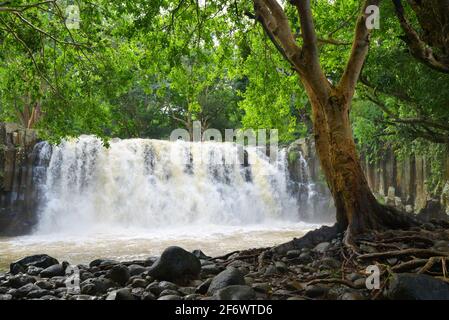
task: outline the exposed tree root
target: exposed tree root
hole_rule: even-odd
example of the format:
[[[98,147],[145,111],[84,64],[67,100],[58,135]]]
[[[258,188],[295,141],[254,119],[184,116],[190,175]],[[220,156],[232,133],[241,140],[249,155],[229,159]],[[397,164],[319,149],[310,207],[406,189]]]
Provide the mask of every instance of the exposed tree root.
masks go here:
[[[349,252],[351,257],[360,255],[360,253],[357,246],[355,241],[349,228],[348,228],[345,233],[345,235],[343,239],[343,243],[346,248]]]
[[[428,272],[433,268],[436,263],[441,262],[442,268],[443,277],[446,277],[446,270],[445,266],[446,258],[444,257],[430,257],[427,262],[417,273],[422,274]]]
[[[424,265],[428,262],[428,259],[413,259],[413,260],[402,263],[398,265],[392,267],[391,270],[393,272],[403,272],[413,270]]]
[[[332,294],[339,292],[352,292],[361,293],[365,298],[378,299],[384,299],[390,283],[391,275],[404,272],[409,273],[425,274],[449,283],[447,265],[449,253],[445,248],[445,243],[449,244],[449,230],[437,226],[431,231],[417,227],[411,223],[412,227],[405,230],[401,229],[369,232],[355,236],[348,231],[343,234],[338,226],[324,227],[308,233],[304,237],[270,249],[241,251],[233,256],[227,255],[230,263],[237,260],[245,261],[255,266],[261,273],[264,278],[269,277],[272,284],[277,283],[276,289],[273,287],[273,294],[281,297],[288,296],[287,291],[296,296],[307,297],[307,287],[318,284],[328,287],[340,287],[344,289],[328,291]],[[377,266],[380,272],[380,288],[371,290],[356,282],[361,279],[365,280],[372,270],[366,267]],[[288,268],[265,277],[265,272],[270,265],[276,267],[276,261],[284,261]],[[302,250],[302,248],[313,248],[321,242],[329,242],[329,247],[325,251]],[[299,250],[303,253],[308,253],[308,260],[299,259],[294,254],[286,256],[288,250]]]
[[[446,253],[428,249],[416,249],[412,248],[412,249],[397,250],[384,252],[365,254],[358,256],[358,259],[371,259],[388,258],[393,257],[395,258],[403,256],[410,256],[433,257],[448,257],[449,253]]]
[[[353,282],[346,280],[336,278],[332,278],[330,279],[316,279],[308,282],[307,285],[312,285],[321,283],[322,284],[341,284],[354,289],[358,288],[354,285],[354,283]]]
[[[235,254],[237,254],[241,252],[242,251],[234,251],[232,252],[231,252],[227,254],[221,256],[215,257],[214,257],[210,260],[225,260],[231,256]]]
[[[441,247],[434,247],[439,242],[449,241],[449,233],[447,229],[439,227],[435,224],[436,230],[432,231],[425,230],[414,226],[407,230],[387,230],[384,232],[372,232],[355,237],[355,242],[360,245],[366,245],[379,252],[371,252],[362,254],[355,257],[359,264],[359,269],[361,272],[363,267],[376,264],[381,268],[382,285],[381,289],[371,295],[372,299],[377,299],[381,297],[383,289],[388,283],[390,273],[412,272],[420,274],[426,274],[449,283],[447,266],[447,262],[449,258],[449,251],[443,250],[437,250]],[[351,246],[345,250],[352,252],[355,249]],[[349,264],[344,255],[345,265]],[[383,264],[377,264],[381,260]]]
[[[401,249],[398,245],[390,244],[385,242],[381,242],[377,243],[378,242],[363,241],[359,241],[360,244],[362,244],[377,248],[388,248],[392,249],[401,250]]]
[[[235,261],[240,260],[256,260],[260,255],[260,253],[256,253],[256,254],[243,255],[239,255],[232,259],[228,260],[225,264],[226,265],[228,265]],[[265,250],[267,250],[266,248]]]
[[[419,228],[419,222],[413,217],[399,213],[399,217],[391,218],[391,214],[397,214],[397,210],[381,206],[387,212],[381,221],[391,223],[383,229],[381,228],[360,234],[351,233],[349,227],[344,233],[339,225],[321,228],[308,233],[303,237],[273,248],[257,252],[241,252],[235,257],[230,257],[229,260],[243,260],[257,265],[257,270],[266,270],[267,266],[272,265],[277,261],[282,260],[288,265],[288,270],[269,276],[274,282],[287,276],[288,281],[283,282],[280,286],[301,296],[305,295],[308,286],[319,284],[329,287],[347,287],[342,291],[363,292],[364,296],[373,299],[384,299],[392,274],[405,272],[410,273],[422,273],[449,283],[447,264],[449,253],[445,248],[445,243],[449,243],[449,230],[436,224],[429,229]],[[367,277],[371,271],[367,267],[376,265],[380,272],[380,288],[371,290],[366,288],[356,281]],[[296,258],[294,254],[289,257],[285,254],[291,250],[299,250],[304,253],[309,253],[309,262]],[[323,242],[330,242],[329,248],[322,252],[311,250],[301,250],[305,248],[311,249]],[[291,286],[292,282],[298,283],[300,286]],[[280,290],[279,296],[284,295],[284,290]],[[337,260],[337,264],[332,265]]]
[[[384,243],[402,242],[409,243],[416,242],[425,244],[431,246],[434,244],[434,241],[428,238],[420,236],[417,236],[413,235],[415,236],[410,236],[396,237],[388,239],[384,239],[383,242]]]
[[[445,277],[436,276],[438,277],[434,277],[436,278],[443,281],[448,283],[449,285],[449,278]]]

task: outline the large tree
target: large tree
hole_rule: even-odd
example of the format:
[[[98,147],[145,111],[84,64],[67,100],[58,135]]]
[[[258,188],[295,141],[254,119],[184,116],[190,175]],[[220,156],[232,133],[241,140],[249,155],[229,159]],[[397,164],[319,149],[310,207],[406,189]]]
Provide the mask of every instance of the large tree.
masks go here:
[[[313,129],[317,153],[319,158],[337,209],[337,224],[342,229],[347,229],[347,236],[359,234],[367,231],[384,227],[405,227],[409,222],[406,216],[382,205],[376,200],[369,187],[359,161],[354,140],[349,116],[357,82],[369,50],[371,30],[367,27],[367,20],[370,14],[367,10],[368,6],[379,6],[380,0],[366,0],[361,7],[357,20],[354,32],[351,51],[345,68],[339,81],[331,81],[325,74],[320,64],[319,40],[316,33],[310,0],[292,0],[291,4],[296,8],[300,23],[300,36],[303,46],[299,45],[285,10],[276,0],[253,0],[254,7],[257,19],[261,24],[269,37],[285,59],[289,62],[299,77],[308,95],[312,108]]]

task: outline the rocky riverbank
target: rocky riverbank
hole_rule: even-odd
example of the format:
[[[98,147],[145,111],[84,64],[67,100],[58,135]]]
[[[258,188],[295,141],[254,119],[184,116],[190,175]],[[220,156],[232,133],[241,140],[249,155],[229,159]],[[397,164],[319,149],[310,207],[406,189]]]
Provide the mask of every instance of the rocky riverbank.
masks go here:
[[[274,248],[255,249],[230,253],[220,257],[209,257],[199,250],[190,252],[178,247],[169,247],[158,257],[150,257],[145,260],[120,262],[106,259],[97,259],[86,265],[71,265],[67,262],[61,262],[47,255],[37,255],[24,258],[11,264],[9,273],[0,274],[0,300],[28,299],[49,300],[250,300],[260,299],[302,300],[323,299],[349,300],[388,299],[449,299],[449,287],[446,263],[449,258],[449,229],[426,223],[425,229],[388,232],[365,237],[357,243],[358,253],[350,252],[342,243],[341,234],[331,237],[332,232],[312,233],[308,236]],[[376,275],[372,268],[376,265],[379,271],[376,290]]]

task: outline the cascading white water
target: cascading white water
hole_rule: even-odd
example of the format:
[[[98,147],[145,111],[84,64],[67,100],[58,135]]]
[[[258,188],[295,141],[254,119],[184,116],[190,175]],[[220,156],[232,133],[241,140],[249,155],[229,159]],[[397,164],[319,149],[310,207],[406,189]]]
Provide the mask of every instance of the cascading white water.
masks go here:
[[[149,231],[186,226],[207,226],[211,225],[228,226],[269,225],[278,222],[298,222],[298,201],[289,193],[285,151],[279,152],[277,163],[271,163],[265,155],[256,149],[247,149],[250,164],[245,167],[238,162],[239,149],[235,144],[210,142],[194,143],[180,141],[174,142],[143,139],[111,140],[109,148],[105,148],[100,140],[92,136],[83,136],[77,139],[67,140],[56,146],[40,145],[39,157],[43,162],[49,161],[45,179],[39,176],[41,198],[40,217],[36,232],[40,234],[59,232],[80,234],[122,228],[132,228]]]
[[[299,153],[299,162],[301,166],[300,174],[300,182],[298,182],[299,192],[299,201],[302,215],[308,217],[308,220],[312,220],[315,212],[315,204],[314,199],[317,195],[315,182],[311,181],[309,165],[308,164],[302,153]]]

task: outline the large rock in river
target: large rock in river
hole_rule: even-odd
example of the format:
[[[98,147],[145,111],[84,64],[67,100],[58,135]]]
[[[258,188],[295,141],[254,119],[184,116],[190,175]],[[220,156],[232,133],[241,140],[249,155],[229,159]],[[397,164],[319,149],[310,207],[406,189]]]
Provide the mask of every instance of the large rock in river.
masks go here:
[[[47,268],[53,265],[59,264],[58,260],[45,254],[40,254],[38,255],[29,256],[17,261],[10,264],[10,271],[12,274],[16,274],[20,272],[24,272],[30,266],[32,266],[42,268]]]
[[[172,246],[165,249],[159,259],[151,267],[148,272],[149,275],[159,280],[164,280],[182,284],[188,280],[197,279],[199,276],[201,269],[201,264],[199,259],[193,254],[177,246]]]
[[[427,275],[419,274],[409,274],[405,273],[403,274],[394,274],[391,280],[387,294],[388,298],[395,300],[449,300],[449,284]]]

